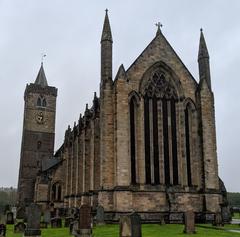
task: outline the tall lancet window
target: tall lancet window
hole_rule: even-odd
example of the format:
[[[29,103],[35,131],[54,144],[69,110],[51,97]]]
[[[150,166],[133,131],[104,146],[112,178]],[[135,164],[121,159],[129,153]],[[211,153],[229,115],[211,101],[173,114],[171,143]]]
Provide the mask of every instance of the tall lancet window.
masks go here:
[[[191,155],[192,153],[191,148],[193,144],[192,143],[191,134],[193,134],[192,127],[193,118],[192,115],[191,105],[189,102],[186,107],[184,112],[185,114],[185,144],[186,162],[186,166],[187,182],[188,186],[192,186],[192,179],[191,162]]]
[[[136,184],[136,100],[134,96],[133,96],[130,101],[130,141],[131,147],[130,145],[131,155],[131,182],[132,184]]]
[[[177,139],[176,104],[178,100],[177,94],[174,86],[172,85],[171,78],[166,77],[160,70],[154,73],[145,84],[143,92],[144,96],[144,122],[145,156],[145,176],[146,184],[164,184],[169,185],[171,184],[178,185],[178,168],[177,145]],[[160,170],[160,159],[163,160],[164,166],[163,170]],[[159,177],[164,177],[163,181]]]

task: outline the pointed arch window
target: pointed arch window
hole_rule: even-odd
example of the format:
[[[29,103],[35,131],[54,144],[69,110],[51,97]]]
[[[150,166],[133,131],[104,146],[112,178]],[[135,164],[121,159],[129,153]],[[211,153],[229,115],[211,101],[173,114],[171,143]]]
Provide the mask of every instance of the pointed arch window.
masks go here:
[[[177,137],[176,104],[178,100],[177,92],[171,82],[171,78],[167,77],[158,69],[147,82],[144,89],[144,129],[145,151],[145,178],[146,184],[157,184],[164,183],[168,185],[172,184],[176,185],[179,183],[178,176],[178,168],[177,145]],[[164,163],[164,180],[160,180],[160,173],[159,164],[160,156]],[[162,150],[160,151],[159,143],[162,143]]]
[[[136,100],[134,96],[133,95],[130,101],[130,142],[131,162],[131,182],[132,184],[136,184],[136,103],[137,105]]]
[[[37,106],[41,106],[41,102],[42,104],[41,100],[41,99],[42,98],[38,97],[37,102]]]
[[[42,107],[46,107],[47,105],[46,100],[47,99],[43,98],[42,103]]]
[[[46,99],[42,96],[39,96],[37,100],[37,106],[42,107],[46,107],[47,105]]]

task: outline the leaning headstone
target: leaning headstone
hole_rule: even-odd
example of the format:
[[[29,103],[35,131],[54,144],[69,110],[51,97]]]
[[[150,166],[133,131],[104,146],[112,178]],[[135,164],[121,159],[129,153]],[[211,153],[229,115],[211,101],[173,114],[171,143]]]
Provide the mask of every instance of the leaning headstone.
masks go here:
[[[25,231],[26,227],[27,226],[23,223],[25,222],[18,222],[14,227],[14,233],[23,233]]]
[[[14,216],[13,212],[7,212],[6,220],[6,224],[14,224]]]
[[[76,236],[81,237],[91,237],[92,235],[92,222],[91,211],[91,207],[88,205],[83,205],[80,207],[79,220],[79,226],[78,235],[74,235]]]
[[[140,216],[136,213],[132,213],[132,214],[120,217],[120,237],[140,237],[142,236],[141,227],[141,220]]]
[[[40,209],[38,205],[34,203],[32,203],[27,209],[27,226],[24,232],[24,236],[33,237],[39,237],[41,236],[40,223],[41,213]]]
[[[196,233],[195,228],[195,215],[193,211],[186,211],[184,216],[184,220],[185,224],[184,233],[188,234],[192,234]]]
[[[98,206],[96,212],[96,224],[100,225],[104,225],[105,224],[104,219],[105,215],[104,217],[104,208],[102,206]]]
[[[215,226],[223,226],[222,217],[221,212],[220,214],[219,212],[215,214],[215,216],[213,224]]]
[[[162,213],[160,216],[160,223],[158,224],[163,225],[165,224],[165,222],[164,215]]]

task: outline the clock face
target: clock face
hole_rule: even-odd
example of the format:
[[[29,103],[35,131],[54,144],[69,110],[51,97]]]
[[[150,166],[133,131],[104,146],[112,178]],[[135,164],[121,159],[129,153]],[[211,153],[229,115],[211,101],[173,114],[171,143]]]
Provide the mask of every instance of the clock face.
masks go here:
[[[39,124],[43,124],[45,121],[44,117],[43,112],[39,112],[37,113],[35,118],[37,123]]]

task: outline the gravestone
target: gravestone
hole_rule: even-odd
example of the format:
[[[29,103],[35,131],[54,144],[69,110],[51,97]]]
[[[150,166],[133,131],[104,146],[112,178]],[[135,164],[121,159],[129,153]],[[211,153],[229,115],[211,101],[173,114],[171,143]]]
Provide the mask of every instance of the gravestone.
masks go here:
[[[7,212],[6,220],[6,224],[14,224],[14,216],[13,212]]]
[[[48,228],[48,224],[50,224],[51,220],[51,214],[49,210],[45,210],[43,214],[43,218],[41,222],[40,223],[40,228]]]
[[[23,223],[25,222],[18,222],[14,227],[14,233],[23,233],[25,231],[26,227],[27,226]]]
[[[41,236],[40,223],[41,213],[40,209],[38,205],[34,203],[33,203],[28,207],[27,208],[27,226],[24,232],[24,236],[33,237],[39,237]]]
[[[11,212],[12,210],[14,220],[16,220],[17,214],[17,209],[14,205],[11,209]]]
[[[104,219],[105,215],[104,214],[104,208],[102,206],[98,206],[96,212],[96,224],[100,225],[104,225],[105,224]]]
[[[73,217],[66,217],[64,223],[64,227],[70,227],[71,223],[75,220],[74,219]]]
[[[79,221],[75,220],[76,221],[72,221],[69,226],[70,235],[79,236]]]
[[[215,214],[215,216],[213,224],[215,226],[223,226],[222,217],[221,213],[219,212]]]
[[[92,235],[92,230],[91,226],[92,226],[91,207],[88,205],[83,205],[80,207],[79,220],[79,227],[78,225],[79,231],[78,229],[78,234],[74,236],[81,237],[91,237]]]
[[[142,236],[141,227],[141,220],[140,216],[136,213],[132,213],[132,214],[120,217],[120,237],[140,237]]]
[[[160,223],[158,224],[163,225],[165,224],[165,222],[164,215],[162,213],[160,216]]]
[[[51,227],[54,228],[61,228],[62,226],[62,219],[59,217],[53,217],[55,218],[51,218]]]
[[[195,228],[195,215],[193,211],[186,211],[184,217],[185,228],[184,229],[184,233],[188,234],[192,234],[196,233]]]
[[[6,236],[6,225],[4,224],[0,224],[0,236]]]
[[[51,219],[51,214],[49,210],[45,210],[43,216],[43,221],[49,224]]]

